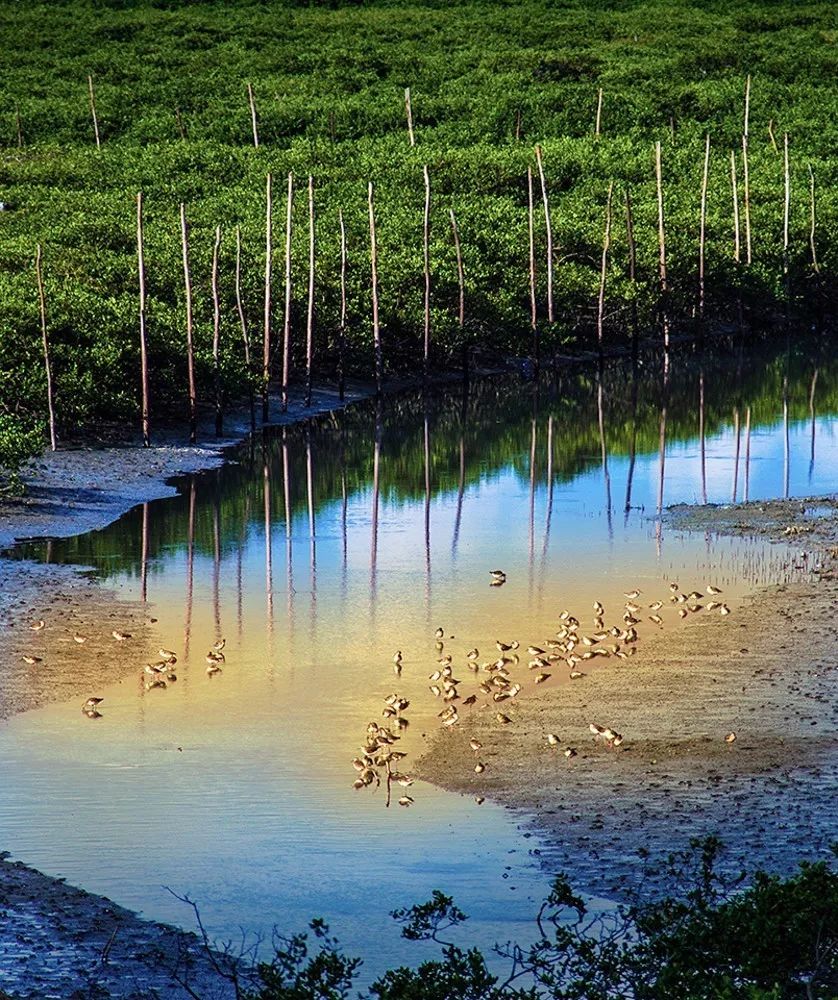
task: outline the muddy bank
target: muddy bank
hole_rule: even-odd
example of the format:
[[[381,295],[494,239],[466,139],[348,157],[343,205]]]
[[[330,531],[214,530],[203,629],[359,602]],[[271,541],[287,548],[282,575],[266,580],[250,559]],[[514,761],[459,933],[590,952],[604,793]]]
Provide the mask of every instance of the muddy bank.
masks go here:
[[[833,622],[838,593],[838,504],[834,500],[741,505],[735,508],[679,508],[670,514],[670,527],[754,534],[801,543],[800,561],[817,568],[810,582],[769,588],[734,607],[730,616],[697,614],[680,628],[643,636],[634,657],[585,670],[585,676],[503,708],[513,723],[498,724],[495,705],[463,711],[461,723],[441,732],[419,764],[422,777],[452,791],[491,798],[517,811],[550,845],[542,861],[549,871],[568,871],[575,887],[600,895],[624,897],[644,876],[638,853],[647,850],[655,863],[693,838],[713,833],[725,840],[727,866],[792,871],[799,860],[825,857],[838,827],[835,793],[838,758],[834,685],[838,659],[838,626]],[[590,733],[589,723],[611,727],[625,738],[616,749]],[[478,775],[469,739],[482,741],[479,757],[487,769]],[[548,732],[560,737],[557,748],[547,745]],[[521,636],[522,644],[543,638]],[[564,757],[569,746],[577,756]]]

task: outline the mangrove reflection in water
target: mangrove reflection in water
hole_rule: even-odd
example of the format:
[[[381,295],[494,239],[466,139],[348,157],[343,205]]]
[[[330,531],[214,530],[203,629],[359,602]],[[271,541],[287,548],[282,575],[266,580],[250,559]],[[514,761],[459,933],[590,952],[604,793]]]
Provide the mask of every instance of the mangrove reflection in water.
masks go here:
[[[177,922],[190,919],[161,885],[196,898],[213,934],[235,935],[237,928],[299,930],[313,916],[324,915],[351,950],[369,956],[368,970],[423,954],[401,943],[386,913],[443,888],[473,917],[467,932],[490,940],[517,937],[547,885],[510,815],[417,783],[410,808],[383,809],[383,796],[352,791],[352,764],[368,722],[379,719],[384,698],[394,691],[412,703],[400,746],[409,755],[398,767],[406,773],[440,725],[427,677],[436,664],[434,629],[444,627],[447,648],[461,664],[472,645],[490,653],[497,638],[539,643],[554,631],[563,606],[587,615],[594,599],[617,609],[634,586],[656,593],[672,578],[691,590],[715,582],[731,603],[754,586],[791,579],[797,571],[785,547],[669,531],[656,513],[674,502],[727,502],[738,492],[749,498],[828,492],[838,463],[838,364],[785,352],[732,365],[727,357],[705,357],[699,367],[670,366],[665,383],[653,366],[606,365],[599,374],[574,369],[533,384],[489,379],[427,395],[407,393],[264,434],[234,450],[231,465],[184,480],[179,497],[139,507],[105,530],[15,550],[22,557],[93,566],[108,584],[148,604],[160,643],[179,652],[178,684],[148,692],[138,680],[145,652],[135,651],[137,673],[103,691],[103,718],[93,725],[79,716],[77,701],[25,714],[0,728],[2,840],[18,857],[155,917]],[[223,670],[206,676],[204,654],[221,634],[227,637]],[[490,588],[489,569],[506,570],[507,584]],[[403,651],[402,675],[394,676],[394,650]]]

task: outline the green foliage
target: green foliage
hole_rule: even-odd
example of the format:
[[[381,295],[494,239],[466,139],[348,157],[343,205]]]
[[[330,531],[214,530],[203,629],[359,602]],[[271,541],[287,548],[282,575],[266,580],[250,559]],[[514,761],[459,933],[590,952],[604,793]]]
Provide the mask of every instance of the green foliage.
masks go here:
[[[504,982],[489,972],[485,956],[477,947],[464,950],[438,935],[466,919],[449,898],[437,890],[429,901],[394,913],[406,939],[437,942],[441,947],[441,960],[388,971],[359,996],[379,1000],[647,1000],[826,1000],[835,996],[838,985],[838,875],[830,863],[802,864],[797,874],[786,879],[757,872],[748,888],[742,888],[742,879],[723,878],[717,870],[720,842],[710,838],[669,859],[666,881],[672,894],[650,901],[592,913],[563,876],[558,876],[536,919],[539,938],[528,948],[512,944],[494,947],[495,959],[507,959],[511,970]],[[304,934],[282,944],[272,965],[260,967],[261,984],[247,1000],[330,1000],[347,996],[360,963],[345,958],[321,921],[311,926],[323,941],[318,953],[309,958]]]
[[[682,0],[471,2],[269,3],[67,2],[0,7],[4,44],[0,57],[0,197],[12,210],[0,212],[0,354],[30,413],[43,419],[44,398],[32,256],[42,242],[61,434],[65,436],[95,422],[136,417],[139,392],[134,198],[144,191],[153,416],[185,411],[185,312],[177,206],[184,201],[190,223],[199,400],[208,406],[212,393],[210,265],[213,230],[221,224],[221,365],[227,398],[241,396],[260,374],[245,370],[233,280],[236,226],[243,233],[242,295],[255,358],[260,356],[264,304],[265,174],[274,174],[273,335],[283,326],[284,178],[292,171],[298,184],[293,210],[292,373],[304,365],[308,251],[306,177],[314,175],[316,217],[315,372],[333,376],[340,314],[338,212],[348,228],[347,370],[369,377],[372,368],[367,181],[376,184],[382,335],[388,372],[416,370],[422,352],[422,164],[429,165],[433,193],[431,227],[432,339],[436,364],[457,359],[464,344],[498,354],[530,354],[526,170],[537,142],[543,149],[555,233],[556,323],[547,325],[544,221],[536,179],[537,294],[543,351],[593,343],[607,184],[615,182],[615,221],[606,300],[608,340],[623,338],[634,323],[649,331],[658,320],[657,223],[652,148],[663,141],[669,291],[667,305],[674,322],[691,329],[697,301],[698,211],[705,131],[712,133],[707,232],[707,316],[737,322],[740,307],[755,326],[788,311],[819,323],[833,302],[838,204],[836,165],[836,35],[829,3],[720,2],[697,7]],[[744,79],[752,73],[750,171],[754,261],[749,269],[733,264],[729,152],[740,148]],[[788,277],[783,277],[783,162],[768,140],[769,121],[777,138],[790,134],[792,190]],[[621,198],[632,189],[638,250],[637,282],[630,283]],[[466,324],[457,324],[457,279],[449,216],[456,211],[465,268]],[[811,265],[809,243],[809,165],[816,179],[818,274]],[[407,143],[403,93],[412,90],[417,145]],[[253,148],[246,86],[253,82],[261,146]],[[94,147],[87,74],[93,77],[102,149]],[[605,92],[602,135],[592,135],[598,88]],[[0,412],[11,414],[19,400],[0,383]]]

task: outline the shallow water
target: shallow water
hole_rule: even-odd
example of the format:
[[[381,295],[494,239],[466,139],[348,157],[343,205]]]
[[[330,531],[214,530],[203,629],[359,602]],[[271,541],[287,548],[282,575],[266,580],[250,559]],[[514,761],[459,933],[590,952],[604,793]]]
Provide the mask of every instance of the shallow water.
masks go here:
[[[191,926],[191,913],[163,887],[196,900],[211,934],[300,930],[312,916],[325,916],[349,951],[367,956],[367,973],[428,953],[401,940],[387,913],[443,889],[471,916],[469,934],[485,942],[522,936],[548,884],[538,865],[538,847],[502,809],[416,783],[411,808],[385,808],[384,789],[354,791],[352,761],[390,691],[408,697],[405,772],[439,725],[427,675],[437,666],[433,631],[441,625],[465,693],[474,686],[463,656],[472,645],[493,660],[495,638],[542,644],[565,606],[585,621],[597,599],[618,619],[626,591],[639,587],[648,601],[668,597],[667,582],[676,579],[685,591],[715,583],[731,606],[753,587],[795,578],[807,570],[784,546],[669,531],[654,516],[661,504],[817,494],[833,490],[838,459],[838,364],[783,354],[759,358],[727,356],[673,370],[666,388],[648,363],[635,373],[619,363],[601,376],[576,371],[536,386],[507,379],[435,394],[397,396],[269,435],[234,452],[229,467],[181,481],[181,497],[139,507],[102,532],[17,549],[21,556],[90,565],[126,596],[146,598],[161,644],[178,652],[178,681],[164,690],[144,690],[138,652],[135,674],[103,691],[103,719],[84,719],[77,700],[21,715],[0,727],[0,843],[22,860],[153,917]],[[227,638],[223,672],[207,677],[203,654],[220,634]],[[505,569],[507,585],[490,589],[488,570]],[[391,656],[403,650],[403,675],[394,676]],[[668,604],[661,613],[673,630],[679,621]],[[562,669],[547,683],[566,683]]]

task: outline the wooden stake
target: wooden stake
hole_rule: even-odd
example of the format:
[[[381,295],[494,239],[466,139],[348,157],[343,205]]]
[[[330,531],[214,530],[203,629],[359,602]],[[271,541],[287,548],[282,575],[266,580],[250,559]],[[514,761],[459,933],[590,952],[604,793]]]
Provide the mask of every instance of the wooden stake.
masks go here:
[[[629,257],[629,278],[632,288],[632,347],[633,355],[636,361],[638,329],[638,322],[636,292],[636,247],[634,235],[632,203],[629,188],[625,189],[625,210],[626,232]]]
[[[706,225],[707,196],[709,173],[710,151],[710,135],[708,132],[706,139],[704,163],[701,192],[700,221],[699,266],[699,317],[704,318],[705,300],[705,247]]]
[[[751,412],[750,407],[746,407],[745,430],[745,458],[744,481],[744,493],[743,500],[747,503],[749,499],[750,471],[750,449],[751,427]]]
[[[244,348],[245,364],[248,375],[248,386],[251,422],[251,433],[255,432],[255,403],[252,379],[253,374],[251,360],[250,344],[242,298],[241,281],[241,233],[240,226],[236,226],[236,233],[235,291],[237,312],[239,318]]]
[[[423,223],[423,257],[424,279],[424,332],[423,371],[425,379],[429,377],[430,361],[430,247],[429,243],[430,231],[430,183],[428,167],[423,165],[424,188],[425,192]]]
[[[601,264],[600,284],[598,302],[597,326],[598,346],[601,353],[603,344],[604,309],[608,255],[610,247],[611,236],[613,181],[610,181],[608,190],[606,208],[605,231]]]
[[[305,403],[307,407],[311,405],[312,387],[313,341],[314,305],[315,275],[315,232],[313,176],[309,174],[308,187],[309,231],[309,270],[306,337],[306,392]]]
[[[810,184],[810,237],[809,241],[810,245],[812,260],[812,265],[816,274],[820,274],[816,251],[816,222],[815,199],[815,177],[810,163],[808,169]]]
[[[744,103],[744,117],[743,136],[747,139],[749,135],[749,123],[750,101],[751,79],[751,75],[748,73],[746,80]]]
[[[250,110],[251,118],[253,141],[255,149],[259,147],[259,141],[257,115],[253,90],[251,82],[248,82],[247,87]]]
[[[211,291],[213,302],[213,362],[215,397],[215,429],[216,437],[221,437],[223,430],[223,411],[222,388],[220,361],[220,321],[219,272],[219,255],[221,239],[221,226],[216,226],[212,257],[211,280]]]
[[[339,336],[338,378],[339,397],[342,402],[345,396],[344,363],[347,310],[346,280],[347,256],[346,234],[342,208],[339,214],[341,258],[341,276],[340,280],[341,300]]]
[[[89,74],[88,77],[90,104],[94,130],[95,140],[97,149],[100,149],[100,136],[96,111],[94,89],[92,75]]]
[[[377,273],[377,252],[375,222],[373,184],[370,180],[368,187],[369,224],[370,228],[372,302],[373,312],[373,335],[375,358],[375,371],[377,394],[381,396],[382,378],[382,353],[380,335],[378,290]]]
[[[783,267],[787,287],[786,291],[788,296],[788,283],[789,263],[788,259],[789,239],[790,195],[791,195],[790,180],[789,155],[789,149],[788,132],[784,133],[784,150],[783,154],[784,160],[784,206],[783,229]]]
[[[23,148],[24,144],[21,118],[18,105],[16,103],[15,107],[15,111],[17,131],[17,143],[19,148]]]
[[[553,241],[548,196],[542,161],[541,147],[537,146],[535,150],[539,173],[544,208],[547,239],[547,290],[548,322],[552,323],[554,319],[553,298]]]
[[[181,140],[187,140],[187,135],[185,127],[183,123],[181,113],[179,107],[175,107],[175,113],[176,121],[180,136]]]
[[[294,190],[293,179],[293,173],[289,172],[288,178],[286,216],[285,267],[285,302],[283,336],[282,406],[283,413],[287,411],[290,370],[290,346],[291,324],[292,290],[292,215]]]
[[[39,243],[36,248],[35,268],[38,290],[41,331],[47,389],[47,400],[51,450],[55,452],[57,448],[57,440],[55,422],[53,383],[47,329],[45,293],[42,272],[42,254],[41,247]]]
[[[410,87],[406,88],[404,93],[405,97],[405,104],[410,146],[415,147],[415,138],[414,133],[411,100]]]
[[[180,203],[180,214],[186,310],[188,389],[189,397],[188,402],[190,434],[190,443],[195,443],[197,438],[197,407],[194,356],[193,331],[192,290],[188,248],[188,228],[184,203]]]
[[[749,177],[748,154],[748,138],[746,134],[742,139],[743,161],[744,205],[745,236],[746,252],[746,262],[749,266],[752,262],[752,250],[750,216],[750,192]]]
[[[516,110],[515,138],[515,142],[520,142],[521,135],[522,121],[522,112],[520,106]]]
[[[529,278],[531,325],[534,336],[537,326],[536,280],[535,244],[534,239],[534,209],[533,180],[531,166],[527,167],[528,199],[528,239],[529,261]]]
[[[141,392],[142,396],[141,411],[143,443],[144,447],[150,447],[149,404],[149,380],[147,350],[146,317],[146,293],[144,255],[143,222],[142,206],[143,202],[141,191],[137,195],[137,256],[139,287],[139,328],[141,371]]]
[[[739,207],[738,192],[735,152],[732,149],[730,154],[731,172],[731,183],[733,203],[734,239],[734,259],[737,264],[740,263],[741,256]]]
[[[603,89],[601,86],[598,91],[598,95],[595,130],[595,135],[598,136],[601,134],[601,119],[603,99]]]
[[[269,417],[269,392],[271,349],[271,294],[272,272],[272,176],[270,172],[266,176],[266,241],[264,295],[262,395],[262,417],[263,423],[267,422]]]
[[[670,337],[667,295],[668,288],[667,281],[664,212],[661,155],[661,144],[658,140],[655,149],[655,156],[657,191],[659,252],[659,275],[662,304],[662,318],[664,338],[664,350],[668,354]]]
[[[449,209],[455,251],[458,279],[459,295],[458,322],[461,333],[464,329],[465,311],[465,297],[464,274],[461,247],[457,223],[453,208]]]

